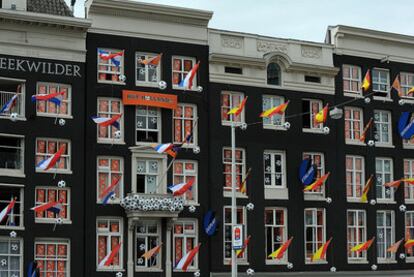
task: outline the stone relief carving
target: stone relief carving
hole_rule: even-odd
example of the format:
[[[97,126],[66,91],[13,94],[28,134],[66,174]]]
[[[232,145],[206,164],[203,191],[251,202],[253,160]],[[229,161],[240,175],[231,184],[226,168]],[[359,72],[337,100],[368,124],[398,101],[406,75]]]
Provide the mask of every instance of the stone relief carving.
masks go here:
[[[262,52],[272,52],[277,51],[285,53],[289,52],[288,51],[287,46],[282,44],[265,41],[259,40],[257,42],[257,51]]]
[[[321,57],[321,54],[322,50],[320,47],[302,46],[301,49],[301,53],[302,57],[308,58],[312,58],[317,59]]]
[[[243,48],[243,38],[240,37],[223,35],[221,37],[221,43],[224,48],[232,48],[239,49]]]

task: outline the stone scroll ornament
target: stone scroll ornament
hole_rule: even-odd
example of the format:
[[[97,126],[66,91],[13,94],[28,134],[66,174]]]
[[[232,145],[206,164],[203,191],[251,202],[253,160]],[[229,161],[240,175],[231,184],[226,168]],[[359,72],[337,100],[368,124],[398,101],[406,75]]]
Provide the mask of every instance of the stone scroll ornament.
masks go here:
[[[203,224],[204,230],[205,232],[208,236],[212,236],[216,233],[218,225],[218,221],[216,217],[215,216],[215,212],[214,212],[210,210],[204,215]]]

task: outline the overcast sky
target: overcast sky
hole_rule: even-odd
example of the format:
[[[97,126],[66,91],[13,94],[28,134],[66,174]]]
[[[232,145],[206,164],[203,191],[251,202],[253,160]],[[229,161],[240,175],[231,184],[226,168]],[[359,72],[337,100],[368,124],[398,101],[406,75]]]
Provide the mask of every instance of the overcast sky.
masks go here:
[[[389,1],[377,0],[260,0],[147,0],[141,2],[146,2],[209,10],[215,12],[208,27],[286,38],[290,38],[323,42],[327,26],[340,24],[349,25],[392,32],[414,35],[414,0],[395,0]],[[75,16],[83,16],[83,0],[77,0]]]

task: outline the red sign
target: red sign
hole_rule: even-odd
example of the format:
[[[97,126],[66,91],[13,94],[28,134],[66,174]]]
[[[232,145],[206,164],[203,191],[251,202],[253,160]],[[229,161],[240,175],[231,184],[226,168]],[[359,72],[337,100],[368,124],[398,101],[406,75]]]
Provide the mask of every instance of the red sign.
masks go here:
[[[143,92],[137,91],[123,90],[123,105],[139,105],[157,107],[171,109],[177,109],[177,97],[176,95],[156,93]]]

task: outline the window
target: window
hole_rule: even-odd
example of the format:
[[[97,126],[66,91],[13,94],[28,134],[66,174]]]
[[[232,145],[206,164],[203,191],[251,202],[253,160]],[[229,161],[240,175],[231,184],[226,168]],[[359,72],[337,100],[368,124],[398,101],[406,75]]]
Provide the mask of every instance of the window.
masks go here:
[[[111,253],[113,249],[119,245],[123,240],[123,224],[122,219],[118,218],[108,218],[98,217],[97,220],[97,270],[101,270],[114,271],[122,269],[123,267],[122,263],[123,259],[123,245],[122,243],[118,252],[115,256],[112,265],[108,266],[99,266],[99,264],[107,255]]]
[[[197,199],[198,177],[197,179],[198,166],[197,161],[183,160],[175,160],[173,166],[173,183],[175,184],[184,183],[194,179],[194,182],[190,190],[189,190],[183,195],[185,200],[187,204],[197,203]]]
[[[70,223],[70,190],[67,188],[43,187],[36,187],[35,192],[35,206],[36,206],[51,202],[61,202],[62,206],[60,213],[55,213],[51,211],[37,212],[35,214],[35,223],[56,223],[56,218],[61,218],[64,223]]]
[[[414,176],[414,159],[404,159],[404,178],[413,178]],[[406,183],[404,185],[404,193],[405,201],[408,202],[414,202],[414,186]]]
[[[16,176],[16,173],[21,175],[24,174],[24,140],[22,137],[14,136],[0,135],[0,175]]]
[[[0,187],[0,211],[3,211],[10,203],[14,198],[16,201],[14,207],[11,211],[8,216],[6,216],[4,220],[0,222],[0,229],[15,229],[19,227],[23,227],[24,225],[23,210],[24,212],[23,201],[23,196],[24,190],[23,186],[17,185],[6,185],[2,184]]]
[[[120,129],[119,129],[112,125],[105,127],[106,126],[97,125],[98,133],[98,142],[110,143],[123,141],[123,118],[122,116],[118,119]],[[98,116],[101,117],[111,118],[115,116],[119,115],[123,113],[123,107],[122,103],[120,99],[110,98],[98,98]],[[121,132],[121,137],[117,138],[115,134],[116,130]]]
[[[174,245],[173,247],[174,269],[183,256],[184,256],[198,245],[197,224],[197,220],[185,219],[179,219],[174,225],[173,236],[173,241]],[[187,269],[192,270],[198,269],[198,260],[197,255]]]
[[[394,224],[395,226],[394,219],[394,211],[377,211],[377,218],[376,222],[377,226],[377,257],[379,261],[383,261],[387,259],[395,260],[395,254],[388,251],[387,250],[395,241]]]
[[[361,93],[361,69],[359,66],[351,65],[343,65],[342,68],[343,85],[343,89],[344,93],[348,93],[360,95]]]
[[[266,264],[287,263],[288,259],[288,254],[287,250],[282,259],[278,260],[267,257],[275,251],[288,240],[287,225],[287,210],[284,208],[265,208],[265,222],[266,244]]]
[[[161,59],[158,65],[147,64],[143,64],[142,61],[154,58],[160,54],[148,53],[136,53],[136,85],[152,86],[157,87],[158,83],[161,79]]]
[[[46,239],[35,239],[35,256],[34,258],[37,262],[40,273],[40,276],[55,277],[69,277],[70,267],[70,244],[69,240],[63,239],[56,239],[52,240]]]
[[[270,151],[266,150],[264,153],[264,183],[265,187],[283,188],[286,187],[286,170],[285,153],[281,151]]]
[[[0,113],[0,117],[5,118],[9,118],[11,113],[17,113],[18,118],[24,118],[25,114],[25,83],[23,80],[19,80],[1,77],[0,78],[0,109],[6,105],[15,95],[17,95],[16,99],[15,104],[10,110]]]
[[[380,146],[383,145],[392,145],[392,135],[391,116],[391,112],[387,111],[379,110],[374,110],[374,114],[375,138],[376,144]]]
[[[173,88],[176,89],[183,89],[183,88],[179,86],[179,85],[196,63],[196,62],[195,58],[186,57],[174,56],[172,58],[172,78]],[[195,89],[197,86],[197,75],[195,75],[193,80],[191,89]]]
[[[234,67],[225,66],[225,73],[236,74],[242,75],[242,68]]]
[[[325,175],[325,164],[324,155],[323,153],[313,152],[304,152],[303,155],[303,159],[311,159],[312,163],[316,166],[317,171],[316,172],[316,178],[319,178]],[[316,190],[303,192],[305,193],[305,197],[308,195],[314,195],[318,197],[324,197],[325,193],[325,184]]]
[[[352,142],[360,143],[360,138],[362,134],[363,130],[363,113],[362,109],[353,107],[345,107],[345,138],[347,143]]]
[[[71,168],[71,159],[70,161],[71,146],[70,141],[61,139],[47,138],[36,138],[36,166],[42,161],[49,158],[55,154],[63,145],[64,151],[60,158],[56,163],[53,168],[47,171],[43,171],[40,169],[36,168],[36,171],[41,172],[55,173],[57,172],[62,173],[66,173],[70,172]]]
[[[317,76],[313,76],[305,75],[304,78],[305,82],[317,83],[321,83],[321,78]]]
[[[385,69],[374,68],[373,70],[372,68],[372,89],[376,96],[385,97],[389,98],[390,97],[389,92],[389,84],[390,82],[389,71]]]
[[[407,211],[405,214],[405,238],[406,240],[414,238],[414,211]],[[414,257],[414,245],[413,247],[405,248],[405,251],[407,259],[412,261]]]
[[[346,155],[346,178],[347,198],[348,200],[361,202],[360,201],[365,183],[365,170],[364,157],[351,155]]]
[[[414,97],[414,94],[407,94],[410,89],[414,87],[414,73],[402,72],[400,74],[400,78],[401,92],[403,95],[403,97],[412,98]]]
[[[136,139],[137,143],[145,142],[152,143],[161,143],[161,109],[147,106],[136,106]]]
[[[192,104],[178,104],[178,108],[173,111],[173,116],[174,126],[173,133],[174,143],[181,143],[186,140],[188,135],[192,134],[192,136],[189,143],[185,143],[183,146],[197,146],[197,128],[196,123],[198,119],[197,114],[197,106]]]
[[[239,106],[242,101],[244,97],[243,93],[235,92],[223,91],[221,94],[221,115],[222,125],[231,125],[232,121],[240,123],[245,121],[244,109],[238,116],[232,115],[234,114],[228,115],[227,113],[233,108]]]
[[[325,209],[321,208],[308,208],[304,210],[305,216],[304,220],[305,222],[305,259],[306,263],[310,263],[313,255],[326,241],[325,226]]]
[[[108,196],[103,194],[104,191],[113,184],[117,184],[112,190],[115,194],[108,203],[119,203],[123,196],[123,173],[124,169],[123,158],[119,157],[98,157],[97,160],[97,203],[102,204],[104,199]]]
[[[224,177],[224,191],[232,191],[232,152],[230,147],[224,147],[223,150],[223,159],[224,173],[223,171]],[[240,187],[245,176],[246,169],[245,160],[246,162],[245,154],[245,150],[240,148],[236,148],[235,153],[236,180],[236,190],[240,192]]]
[[[98,55],[97,59],[98,63],[98,83],[113,83],[124,84],[124,82],[120,80],[119,76],[124,74],[124,51],[120,50],[110,49],[98,49]],[[108,56],[112,56],[112,58],[108,58]]]
[[[136,241],[135,245],[136,253],[136,270],[143,270],[151,268],[161,269],[161,251],[149,259],[145,259],[142,255],[148,251],[161,244],[161,225],[159,221],[155,220],[147,220],[143,221],[138,221],[135,229],[136,233]]]
[[[161,167],[161,159],[154,159],[136,158],[136,192],[141,193],[157,193],[159,190],[159,184],[162,171],[160,167]]]
[[[358,253],[349,251],[354,247],[358,245],[367,241],[366,213],[365,210],[347,210],[347,245],[348,261],[351,262],[362,261],[366,261],[367,257],[366,251],[362,251]]]
[[[0,272],[0,276],[9,277],[16,277],[23,276],[23,243],[22,239],[5,237],[0,237],[0,255],[1,263]]]
[[[224,206],[224,227],[223,231],[224,241],[224,264],[228,264],[230,262],[232,254],[232,221],[231,212],[232,208],[229,206]],[[237,220],[236,224],[240,224],[243,228],[243,233],[246,238],[247,236],[247,222],[246,211],[244,207],[237,207]],[[246,248],[242,256],[237,259],[243,262],[247,262],[247,250]]]
[[[303,100],[302,103],[303,117],[302,115],[303,124],[303,128],[305,129],[318,130],[318,131],[322,129],[323,128],[323,124],[315,124],[314,120],[314,116],[323,108],[321,100]]]
[[[376,194],[377,200],[388,201],[393,201],[394,199],[394,188],[389,188],[384,186],[384,184],[393,181],[393,163],[392,159],[388,158],[376,158]]]
[[[272,62],[268,64],[267,69],[267,84],[271,85],[275,85],[280,86],[281,84],[281,71],[280,67],[277,63],[273,62]]]
[[[285,114],[279,115],[281,114],[276,114],[269,117],[264,117],[263,120],[263,128],[268,129],[266,128],[273,129],[284,129],[283,125],[285,121]],[[284,103],[285,102],[284,97],[279,96],[263,95],[262,100],[263,98],[263,111],[267,110],[280,105]]]
[[[42,83],[37,83],[37,94],[46,94],[63,93],[57,97],[61,100],[60,106],[56,104],[51,101],[47,101],[37,100],[36,103],[36,109],[37,115],[43,116],[66,117],[71,116],[71,86],[69,85],[54,83],[46,83],[40,82]]]

